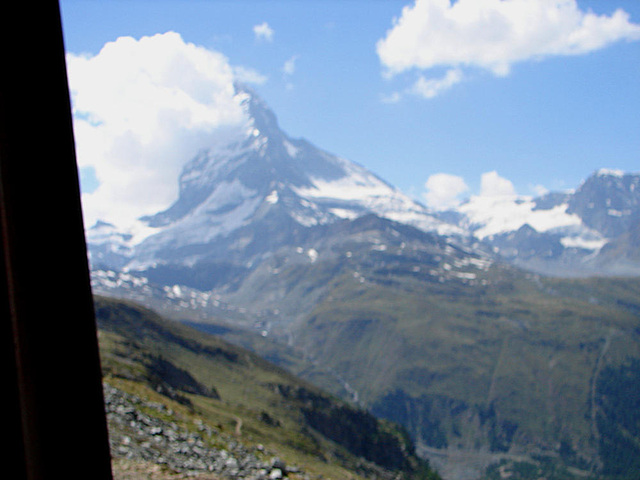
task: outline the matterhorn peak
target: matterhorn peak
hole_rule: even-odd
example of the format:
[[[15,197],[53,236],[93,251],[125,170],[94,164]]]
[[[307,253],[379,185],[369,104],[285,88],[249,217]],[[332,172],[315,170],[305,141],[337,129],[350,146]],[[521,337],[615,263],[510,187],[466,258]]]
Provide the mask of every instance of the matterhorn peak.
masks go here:
[[[142,219],[152,233],[132,248],[131,268],[144,269],[151,265],[168,264],[193,265],[202,261],[214,261],[227,257],[232,246],[241,257],[237,246],[256,241],[262,231],[276,231],[283,234],[278,237],[284,246],[290,239],[285,232],[302,230],[371,214],[417,227],[423,230],[450,234],[455,227],[434,218],[427,209],[361,166],[317,148],[305,139],[293,139],[280,129],[275,115],[255,92],[245,85],[236,84],[235,88],[247,117],[244,129],[231,131],[227,136],[217,133],[210,146],[202,150],[184,166],[179,178],[179,197],[168,209]],[[258,253],[262,250],[255,245],[253,251]]]
[[[236,94],[240,96],[242,104],[250,120],[252,128],[250,134],[255,137],[260,135],[273,136],[282,136],[276,116],[260,96],[251,88],[243,84],[236,82],[234,85]]]

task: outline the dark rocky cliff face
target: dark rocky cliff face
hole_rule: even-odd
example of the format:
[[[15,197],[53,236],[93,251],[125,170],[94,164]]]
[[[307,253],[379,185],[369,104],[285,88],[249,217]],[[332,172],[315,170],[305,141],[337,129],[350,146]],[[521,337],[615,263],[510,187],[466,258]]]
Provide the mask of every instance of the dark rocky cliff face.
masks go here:
[[[571,197],[569,204],[569,213],[575,213],[581,217],[586,225],[602,233],[608,238],[615,238],[625,233],[640,222],[640,175],[635,174],[609,173],[603,171],[595,174],[588,178]]]

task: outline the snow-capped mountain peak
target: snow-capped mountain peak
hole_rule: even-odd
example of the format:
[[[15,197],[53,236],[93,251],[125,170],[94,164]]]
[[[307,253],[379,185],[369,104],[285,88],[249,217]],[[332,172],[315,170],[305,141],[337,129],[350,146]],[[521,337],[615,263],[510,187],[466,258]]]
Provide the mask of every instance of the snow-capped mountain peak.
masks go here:
[[[538,198],[514,195],[474,196],[457,208],[456,213],[460,219],[460,225],[466,228],[477,238],[492,246],[500,255],[522,266],[545,273],[562,274],[579,274],[603,272],[616,273],[617,268],[593,263],[604,248],[614,249],[619,237],[634,228],[640,221],[640,175],[609,169],[600,169],[584,181],[575,191],[550,193]]]
[[[141,219],[135,231],[123,233],[101,224],[86,233],[93,264],[116,268],[146,270],[164,265],[192,266],[206,262],[248,266],[280,248],[296,248],[317,229],[337,222],[356,219],[369,214],[415,227],[426,232],[448,236],[450,240],[476,246],[482,243],[507,260],[538,272],[558,274],[603,272],[609,268],[592,262],[603,252],[633,249],[635,235],[625,237],[626,232],[636,231],[640,218],[640,175],[605,169],[598,170],[573,192],[552,193],[536,198],[512,194],[473,196],[454,211],[435,216],[426,208],[360,165],[321,150],[304,139],[292,138],[280,129],[275,115],[252,90],[238,85],[237,90],[247,121],[243,126],[215,136],[208,148],[202,150],[184,166],[179,179],[179,199],[166,210]]]
[[[369,213],[415,226],[423,230],[441,233],[462,233],[461,229],[435,218],[427,209],[361,166],[317,148],[306,140],[291,138],[280,129],[275,115],[257,95],[248,88],[237,86],[248,121],[244,128],[234,130],[225,137],[217,135],[209,148],[204,149],[185,165],[179,179],[179,199],[166,210],[140,220],[147,228],[146,237],[130,237],[132,256],[130,267],[140,268],[166,263],[192,263],[226,254],[225,248],[247,242],[251,228],[275,228],[284,231],[327,224],[344,219],[353,219]],[[134,245],[136,238],[143,240]]]
[[[534,198],[526,196],[475,196],[459,207],[459,211],[465,215],[467,224],[477,238],[483,239],[517,230],[526,224],[538,232],[558,231],[564,229],[574,229],[582,224],[580,217],[574,214],[568,213],[568,204],[564,203],[547,208],[540,208]]]

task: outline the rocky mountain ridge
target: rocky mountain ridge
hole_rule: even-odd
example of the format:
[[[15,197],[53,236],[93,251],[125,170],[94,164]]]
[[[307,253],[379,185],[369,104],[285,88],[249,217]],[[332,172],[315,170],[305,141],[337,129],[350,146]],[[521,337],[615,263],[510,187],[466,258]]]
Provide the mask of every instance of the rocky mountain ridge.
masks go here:
[[[224,139],[219,138],[185,165],[179,179],[179,199],[166,210],[143,218],[132,232],[123,232],[101,221],[86,231],[93,268],[144,272],[157,266],[225,265],[235,270],[251,267],[279,247],[298,247],[311,228],[372,214],[443,236],[458,245],[482,245],[501,259],[538,273],[565,276],[640,275],[640,247],[633,234],[640,223],[640,174],[603,169],[591,175],[573,192],[552,192],[537,198],[513,195],[473,196],[453,211],[435,212],[404,194],[361,166],[319,149],[304,139],[293,139],[280,129],[275,115],[255,93],[245,87],[237,86],[249,121],[247,128]],[[625,259],[618,262],[611,252]]]
[[[589,176],[574,192],[554,192],[535,198],[512,195],[503,195],[492,197],[472,197],[454,211],[441,214],[445,218],[453,218],[461,226],[466,228],[477,238],[492,248],[502,258],[516,265],[538,273],[560,276],[637,275],[640,271],[637,259],[640,245],[624,239],[640,225],[640,174],[602,169]],[[614,258],[611,251],[615,251],[619,258]]]
[[[459,230],[437,219],[424,207],[362,167],[321,150],[302,139],[292,139],[280,130],[274,115],[254,93],[244,89],[244,107],[253,122],[244,134],[213,145],[186,164],[180,177],[180,197],[168,210],[141,219],[143,236],[118,232],[109,224],[99,223],[88,230],[87,235],[92,262],[97,267],[118,268],[141,271],[158,264],[192,265],[196,263],[217,262],[222,259],[239,264],[248,264],[277,247],[291,245],[310,227],[330,224],[343,219],[352,219],[370,213],[420,227],[424,230],[446,232]]]

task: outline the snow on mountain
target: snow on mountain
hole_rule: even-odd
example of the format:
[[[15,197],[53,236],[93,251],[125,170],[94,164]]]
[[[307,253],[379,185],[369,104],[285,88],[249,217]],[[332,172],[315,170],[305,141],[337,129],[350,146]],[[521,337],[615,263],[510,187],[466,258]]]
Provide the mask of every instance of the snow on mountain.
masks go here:
[[[475,196],[459,207],[459,212],[464,215],[464,222],[477,238],[482,240],[516,231],[526,225],[540,233],[552,233],[562,235],[561,242],[568,247],[576,247],[597,250],[606,244],[607,240],[602,235],[586,226],[578,215],[569,212],[569,203],[564,203],[555,205],[542,209],[532,197],[509,195],[497,195],[495,196]]]
[[[140,219],[137,234],[130,233],[123,242],[131,251],[129,268],[140,269],[167,263],[192,265],[206,258],[223,257],[229,248],[237,250],[243,245],[254,244],[254,254],[259,253],[255,233],[250,229],[275,230],[281,234],[280,242],[289,242],[283,232],[329,224],[345,218],[352,219],[371,213],[411,225],[426,231],[444,234],[462,234],[464,230],[435,218],[426,208],[359,165],[321,150],[304,140],[290,138],[279,127],[275,116],[260,98],[247,88],[238,86],[238,92],[243,98],[242,105],[250,122],[232,131],[224,138],[218,135],[209,148],[202,151],[185,165],[179,179],[179,199],[165,211]],[[98,245],[95,235],[89,238],[90,246]],[[108,257],[100,256],[104,262]]]
[[[169,209],[141,219],[132,231],[123,233],[108,225],[100,224],[86,232],[92,263],[105,268],[145,271],[167,265],[190,267],[228,262],[226,274],[232,276],[237,268],[245,269],[282,247],[294,248],[304,243],[312,231],[345,219],[352,220],[371,214],[463,242],[481,242],[515,264],[544,273],[565,273],[573,269],[585,273],[600,272],[603,265],[588,263],[613,241],[616,246],[608,251],[633,248],[634,241],[615,241],[621,236],[637,227],[640,217],[640,175],[602,169],[584,181],[575,192],[552,193],[536,198],[510,194],[473,196],[455,210],[434,215],[429,210],[361,166],[317,148],[306,140],[291,138],[279,128],[275,115],[255,93],[244,87],[236,86],[248,123],[212,138],[211,144],[185,165],[179,178],[179,197]]]
[[[130,235],[123,234],[117,230],[115,226],[109,223],[99,221],[89,229],[86,234],[87,240],[94,245],[103,245],[108,244],[114,252],[120,248],[126,249],[130,239]]]
[[[329,212],[338,217],[352,219],[357,217],[366,212],[374,213],[384,218],[407,224],[428,232],[436,232],[443,235],[452,234],[463,234],[463,230],[451,224],[438,220],[427,212],[425,208],[385,182],[372,174],[362,167],[342,159],[336,158],[343,166],[345,175],[335,180],[325,180],[321,178],[311,178],[312,185],[308,187],[294,188],[295,192],[302,197],[321,205],[326,205]]]
[[[569,211],[580,216],[587,226],[600,232],[608,238],[615,238],[635,227],[640,220],[640,174],[626,173],[617,170],[601,169],[583,182],[572,196],[569,203]]]
[[[89,247],[89,255],[90,259],[93,264],[105,264],[117,268],[124,266],[128,261],[132,254],[132,250],[130,246],[132,235],[119,232],[114,225],[104,222],[98,222],[86,231],[86,240]]]
[[[621,170],[615,169],[601,168],[603,169],[599,169],[596,173],[596,176],[600,177],[604,177],[609,176],[621,178],[625,175],[625,172]]]
[[[613,262],[612,250],[627,258],[637,258],[632,242],[617,241],[620,237],[626,235],[640,224],[640,174],[626,173],[618,170],[602,169],[589,176],[574,192],[555,192],[536,198],[511,194],[473,196],[444,218],[457,218],[458,225],[468,230],[473,236],[489,245],[504,258],[518,265],[541,273],[566,275],[603,274],[616,274],[640,271],[640,265],[633,266],[627,261],[622,270],[619,262]],[[599,260],[599,255],[606,250],[608,261]],[[621,245],[626,245],[624,253]]]

